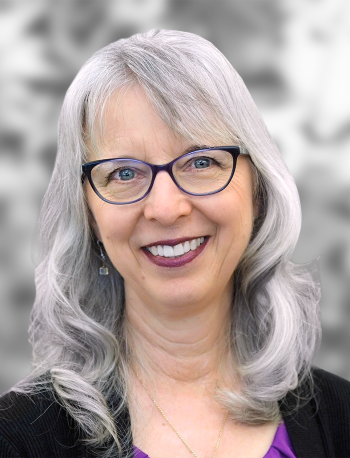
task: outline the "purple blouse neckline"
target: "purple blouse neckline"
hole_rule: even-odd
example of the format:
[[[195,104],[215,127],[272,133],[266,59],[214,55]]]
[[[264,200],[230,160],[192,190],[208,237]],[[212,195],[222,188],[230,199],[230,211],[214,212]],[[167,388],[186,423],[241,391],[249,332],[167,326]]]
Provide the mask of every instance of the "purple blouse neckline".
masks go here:
[[[277,430],[272,444],[268,451],[263,458],[297,458],[294,452],[286,427],[284,423],[279,425]],[[149,458],[149,456],[143,452],[134,445],[134,458]]]
[[[268,451],[263,458],[297,458],[293,449],[285,424],[281,423],[278,428],[275,435],[273,442],[270,447]]]

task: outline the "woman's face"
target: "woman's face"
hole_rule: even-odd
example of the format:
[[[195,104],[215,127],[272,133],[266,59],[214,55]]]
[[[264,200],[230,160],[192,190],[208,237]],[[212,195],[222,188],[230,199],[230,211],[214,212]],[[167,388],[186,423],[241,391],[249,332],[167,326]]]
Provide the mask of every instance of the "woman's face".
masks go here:
[[[95,219],[94,228],[96,235],[103,243],[109,258],[124,279],[127,304],[132,300],[138,300],[152,308],[170,306],[176,310],[200,307],[209,302],[231,301],[232,294],[231,277],[250,239],[254,215],[252,195],[253,183],[248,157],[239,156],[233,179],[226,189],[216,194],[205,196],[191,196],[178,189],[166,171],[159,172],[149,195],[139,202],[120,206],[107,203],[100,199],[88,184],[86,190],[88,203]],[[90,159],[129,157],[155,164],[164,164],[183,154],[194,145],[178,135],[157,115],[141,88],[135,86],[119,96],[117,106],[117,94],[108,101],[105,117],[104,135],[99,157],[92,155]],[[158,246],[173,246],[182,243],[185,248],[186,240],[194,249],[195,239],[204,239],[202,244],[182,257],[169,258],[154,255],[145,247]],[[214,144],[206,146],[222,146]]]

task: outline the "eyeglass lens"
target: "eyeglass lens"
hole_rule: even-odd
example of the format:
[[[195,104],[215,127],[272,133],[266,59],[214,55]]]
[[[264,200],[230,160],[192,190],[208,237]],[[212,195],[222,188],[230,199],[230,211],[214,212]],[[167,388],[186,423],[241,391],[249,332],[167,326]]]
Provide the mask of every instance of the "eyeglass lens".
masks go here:
[[[197,195],[204,195],[217,192],[226,186],[231,178],[235,160],[229,152],[222,150],[210,150],[190,153],[180,157],[174,162],[172,169],[173,175],[178,185],[186,192]],[[91,170],[91,177],[95,187],[99,194],[106,200],[117,203],[125,203],[134,201],[143,197],[148,191],[152,181],[152,169],[148,164],[134,159],[115,159],[101,163]]]

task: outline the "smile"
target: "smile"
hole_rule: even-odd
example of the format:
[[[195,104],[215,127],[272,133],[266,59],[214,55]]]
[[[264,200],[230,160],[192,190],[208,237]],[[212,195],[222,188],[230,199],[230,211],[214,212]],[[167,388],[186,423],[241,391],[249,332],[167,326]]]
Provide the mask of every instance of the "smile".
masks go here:
[[[199,238],[191,239],[173,246],[167,245],[156,245],[145,248],[154,256],[158,256],[168,258],[174,258],[179,257],[184,255],[190,251],[195,251],[205,240],[204,236]]]
[[[178,268],[187,265],[196,259],[203,251],[208,244],[210,237],[208,236],[202,236],[202,237],[187,239],[186,238],[171,240],[160,240],[153,245],[150,244],[141,248],[143,252],[151,263],[159,267],[168,268]]]

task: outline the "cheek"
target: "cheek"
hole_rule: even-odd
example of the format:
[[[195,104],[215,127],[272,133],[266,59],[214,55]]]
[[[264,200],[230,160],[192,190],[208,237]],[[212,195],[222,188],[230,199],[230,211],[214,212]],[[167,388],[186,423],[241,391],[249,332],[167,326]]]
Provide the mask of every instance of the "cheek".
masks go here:
[[[123,224],[118,224],[118,220],[125,223],[125,218],[118,218],[119,209],[114,206],[103,201],[94,195],[90,189],[87,193],[87,197],[88,205],[90,209],[92,217],[92,226],[96,235],[104,244],[106,246],[108,241],[112,239],[118,232],[122,233],[127,228],[123,228]]]
[[[115,266],[118,259],[125,259],[126,254],[130,253],[133,237],[138,219],[135,209],[122,207],[123,208],[102,202],[102,205],[98,204],[94,209],[94,213],[97,229],[101,236],[102,241],[109,258]]]
[[[124,242],[129,239],[132,232],[133,223],[125,218],[119,218],[114,214],[106,213],[97,218],[98,222],[98,226],[100,230],[102,238],[107,250],[107,246],[112,247],[116,247]]]
[[[253,204],[250,192],[243,188],[236,185],[228,189],[228,192],[222,195],[222,199],[210,208],[207,215],[216,221],[217,233],[214,242],[218,254],[217,261],[224,259],[224,265],[231,273],[235,268],[247,247],[250,240],[253,228]]]
[[[218,226],[226,229],[236,236],[240,234],[242,236],[249,239],[253,224],[254,217],[253,214],[253,205],[251,193],[249,188],[247,189],[236,184],[227,189],[227,192],[222,195],[222,199],[213,206],[209,214],[216,215]]]
[[[223,214],[222,222],[219,225],[220,232],[224,235],[227,242],[239,252],[243,251],[250,240],[253,226],[253,220],[251,212],[241,208],[232,208],[226,210],[225,214]]]
[[[240,227],[244,234],[248,231],[249,235],[252,229],[254,218],[253,190],[252,182],[250,174],[248,178],[237,176],[238,180],[233,187],[231,194],[232,196],[232,202],[230,207],[235,215],[235,219],[240,223]]]

